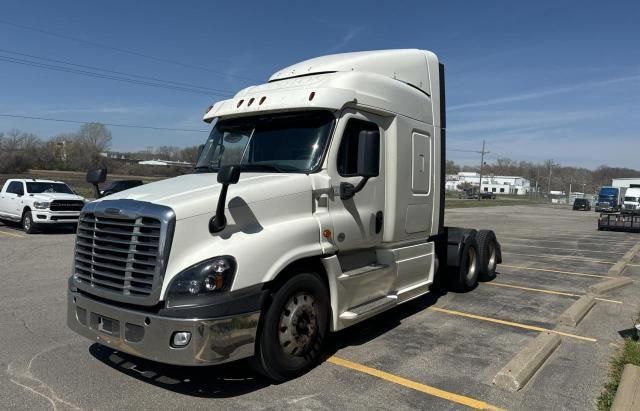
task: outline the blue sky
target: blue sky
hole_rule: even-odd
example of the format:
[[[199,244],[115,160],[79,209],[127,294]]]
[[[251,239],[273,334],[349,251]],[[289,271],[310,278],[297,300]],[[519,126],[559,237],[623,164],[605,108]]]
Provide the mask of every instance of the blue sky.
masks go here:
[[[500,155],[518,160],[540,161],[551,158],[559,163],[594,168],[602,164],[640,168],[640,2],[634,0],[610,2],[580,1],[538,1],[532,2],[451,0],[446,2],[410,1],[382,2],[331,1],[181,2],[169,1],[137,2],[113,0],[107,2],[6,0],[0,3],[0,56],[34,60],[19,53],[231,92],[265,80],[273,72],[294,62],[324,54],[386,48],[420,48],[435,51],[447,66],[448,146],[454,149],[478,149],[485,138],[490,162]],[[205,108],[222,97],[218,95],[177,91],[82,76],[0,61],[0,113],[75,120],[140,125],[196,130],[192,132],[112,128],[114,149],[133,150],[162,145],[186,146],[202,143],[208,126],[200,121]],[[0,130],[19,129],[47,137],[76,129],[79,125],[0,117]],[[474,154],[451,150],[448,157],[462,163],[479,162]],[[148,58],[114,49],[122,49],[155,57]],[[18,26],[24,26],[56,34],[52,35]]]

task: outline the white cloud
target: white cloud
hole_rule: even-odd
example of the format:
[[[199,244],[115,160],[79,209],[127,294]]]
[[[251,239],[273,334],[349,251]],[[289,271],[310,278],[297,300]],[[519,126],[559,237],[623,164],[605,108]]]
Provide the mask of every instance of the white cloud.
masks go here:
[[[341,41],[326,51],[330,52],[335,52],[340,50],[348,44],[360,33],[365,29],[362,27],[353,27],[348,29],[341,39]]]
[[[632,75],[607,79],[598,81],[586,82],[565,86],[555,87],[557,88],[502,97],[455,105],[447,107],[448,111],[455,111],[470,108],[483,107],[523,101],[545,97],[558,94],[607,85],[629,81],[640,80],[640,75]]]

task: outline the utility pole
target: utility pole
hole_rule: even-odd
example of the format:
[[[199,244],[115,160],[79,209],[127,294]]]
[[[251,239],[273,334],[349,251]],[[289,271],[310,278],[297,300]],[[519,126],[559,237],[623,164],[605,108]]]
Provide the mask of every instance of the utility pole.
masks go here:
[[[552,159],[549,163],[549,173],[548,188],[547,192],[549,201],[551,202],[551,195],[550,193],[552,173],[552,167],[555,166],[559,166],[559,164],[554,164],[554,160]]]
[[[480,201],[481,200],[482,186],[483,170],[484,160],[484,155],[490,153],[487,151],[485,151],[485,140],[483,140],[482,149],[481,153],[480,151],[481,156],[480,173],[478,197],[478,201]]]
[[[571,176],[570,178],[569,193],[568,201],[570,202],[571,200],[572,187],[572,183],[573,177]]]

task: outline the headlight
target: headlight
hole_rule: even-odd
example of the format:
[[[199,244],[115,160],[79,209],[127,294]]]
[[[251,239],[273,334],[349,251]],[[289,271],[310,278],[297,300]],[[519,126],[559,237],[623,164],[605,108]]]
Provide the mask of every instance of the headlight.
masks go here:
[[[234,258],[230,256],[220,256],[200,262],[184,270],[173,279],[169,287],[167,295],[167,307],[178,307],[204,305],[211,302],[212,296],[219,293],[230,289],[236,270],[236,262]]]
[[[34,202],[34,207],[37,209],[45,209],[49,208],[50,204],[50,202]]]

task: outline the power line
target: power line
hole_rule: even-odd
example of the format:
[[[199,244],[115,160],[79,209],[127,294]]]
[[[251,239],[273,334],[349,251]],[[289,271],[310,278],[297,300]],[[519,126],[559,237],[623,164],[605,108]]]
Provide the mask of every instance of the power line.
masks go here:
[[[29,60],[5,56],[0,56],[0,61],[29,66],[44,69],[63,72],[71,73],[90,77],[99,78],[134,84],[180,91],[200,94],[215,95],[223,97],[226,97],[230,95],[217,92],[200,90],[185,87],[146,81],[138,80],[131,78],[104,74],[83,70],[76,69]]]
[[[206,133],[207,131],[192,129],[173,128],[139,125],[108,123],[93,121],[65,120],[66,119],[49,118],[33,116],[19,115],[14,114],[0,113],[0,117],[16,118],[37,120],[46,121],[67,123],[80,124],[100,123],[106,126],[126,128],[145,129],[175,131],[185,132]]]
[[[480,151],[474,150],[459,149],[447,148],[447,151],[460,152],[476,153],[480,153]]]
[[[234,93],[227,90],[223,90],[196,85],[167,80],[160,79],[152,77],[105,69],[99,67],[79,64],[66,61],[48,58],[35,55],[8,50],[0,48],[0,52],[4,53],[33,58],[45,61],[64,64],[72,66],[78,67],[126,76],[143,79],[150,80],[155,82],[171,84],[192,89],[202,89],[202,90],[228,94],[230,95]]]
[[[24,30],[28,30],[37,32],[51,36],[86,44],[101,48],[137,56],[156,61],[168,63],[192,69],[209,72],[214,74],[252,81],[262,82],[262,81],[246,77],[212,69],[205,67],[190,64],[162,57],[159,57],[131,50],[79,38],[42,29],[15,23],[0,18],[0,24],[4,24],[10,26],[19,28]]]

